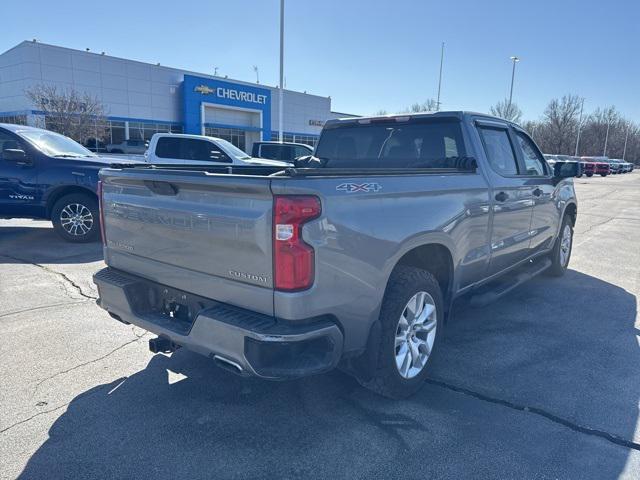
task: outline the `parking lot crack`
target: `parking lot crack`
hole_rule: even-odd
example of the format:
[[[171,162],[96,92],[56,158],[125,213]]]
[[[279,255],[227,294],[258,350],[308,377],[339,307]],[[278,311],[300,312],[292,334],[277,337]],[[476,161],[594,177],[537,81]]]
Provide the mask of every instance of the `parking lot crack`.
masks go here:
[[[61,376],[86,366],[92,364],[99,362],[107,358],[122,349],[129,345],[137,342],[145,336],[147,332],[139,336],[134,333],[134,335],[136,338],[124,343],[113,349],[107,353],[101,356],[85,362],[76,365],[65,370],[60,371],[54,374],[44,378],[36,384],[33,392],[32,397],[37,393],[42,384],[57,377]]]
[[[93,300],[97,300],[97,297],[89,294],[85,293],[80,285],[79,285],[65,274],[52,269],[44,265],[37,263],[30,262],[27,260],[5,254],[1,255],[2,256],[24,264],[29,264],[37,267],[42,269],[47,272],[52,274],[63,280],[63,282],[71,287],[80,295],[85,298]]]
[[[640,443],[634,442],[605,431],[580,425],[572,421],[549,412],[539,407],[528,406],[493,397],[463,387],[457,386],[440,380],[428,379],[425,382],[433,385],[486,402],[495,404],[515,410],[532,414],[539,416],[577,432],[587,435],[598,437],[617,445],[631,449],[640,451]]]
[[[66,303],[59,303],[48,305],[44,305],[18,310],[8,312],[0,314],[0,318],[11,316],[34,311],[41,310],[56,308],[66,306],[74,305],[83,304],[87,302],[87,300],[80,300],[76,302]]]

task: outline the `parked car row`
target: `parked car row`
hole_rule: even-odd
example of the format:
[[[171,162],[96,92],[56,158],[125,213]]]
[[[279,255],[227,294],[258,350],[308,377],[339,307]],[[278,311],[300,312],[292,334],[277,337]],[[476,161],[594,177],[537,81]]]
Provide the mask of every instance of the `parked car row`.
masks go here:
[[[604,177],[610,174],[627,173],[634,170],[634,164],[618,159],[613,159],[603,156],[584,156],[580,157],[567,155],[545,154],[544,156],[548,164],[552,166],[556,163],[561,162],[577,162],[581,165],[577,178],[584,176],[591,177],[596,174]]]
[[[217,150],[221,150],[228,154],[228,142],[219,138],[197,135],[188,135],[161,133],[154,135],[150,141],[136,140],[131,139],[116,143],[107,144],[93,138],[88,139],[83,146],[95,153],[105,153],[135,155],[144,155],[148,157],[147,153],[154,137],[161,135],[166,138],[172,137],[197,139],[201,141],[208,141],[215,144]],[[310,145],[290,142],[262,141],[253,143],[251,158],[258,158],[283,161],[292,163],[295,159],[313,154],[313,149]],[[232,146],[234,151],[227,161],[229,164],[229,159],[250,157],[244,152],[238,155],[237,148]]]

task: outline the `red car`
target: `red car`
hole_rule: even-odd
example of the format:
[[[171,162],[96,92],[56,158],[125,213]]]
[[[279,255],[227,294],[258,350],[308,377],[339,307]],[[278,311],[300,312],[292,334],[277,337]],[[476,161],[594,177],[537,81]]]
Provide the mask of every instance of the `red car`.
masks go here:
[[[600,175],[603,177],[607,176],[610,172],[610,166],[608,163],[604,162],[595,162],[595,173]]]
[[[596,162],[586,161],[582,160],[584,161],[580,161],[582,169],[581,168],[582,173],[586,175],[588,177],[592,177],[596,171]]]

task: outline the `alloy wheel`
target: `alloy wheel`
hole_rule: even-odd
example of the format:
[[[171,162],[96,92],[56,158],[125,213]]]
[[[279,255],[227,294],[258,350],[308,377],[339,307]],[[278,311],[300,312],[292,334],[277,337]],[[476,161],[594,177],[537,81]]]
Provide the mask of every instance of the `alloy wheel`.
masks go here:
[[[60,223],[65,232],[73,236],[81,236],[86,235],[93,227],[94,219],[90,210],[84,205],[77,203],[73,203],[65,206],[60,213]]]
[[[402,312],[397,326],[395,338],[395,357],[397,370],[403,378],[408,379],[414,378],[424,369],[431,354],[436,336],[437,324],[437,313],[434,299],[428,292],[420,291],[413,296],[407,303]]]

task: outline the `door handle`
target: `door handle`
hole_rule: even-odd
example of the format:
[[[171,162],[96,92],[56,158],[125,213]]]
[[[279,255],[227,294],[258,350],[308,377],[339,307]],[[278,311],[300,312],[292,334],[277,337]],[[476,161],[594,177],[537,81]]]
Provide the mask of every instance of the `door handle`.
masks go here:
[[[536,188],[533,192],[533,195],[537,197],[539,197],[541,196],[543,192],[540,188]]]
[[[495,200],[497,200],[499,202],[503,202],[507,200],[508,198],[508,194],[505,192],[504,191],[497,193],[495,196]]]

